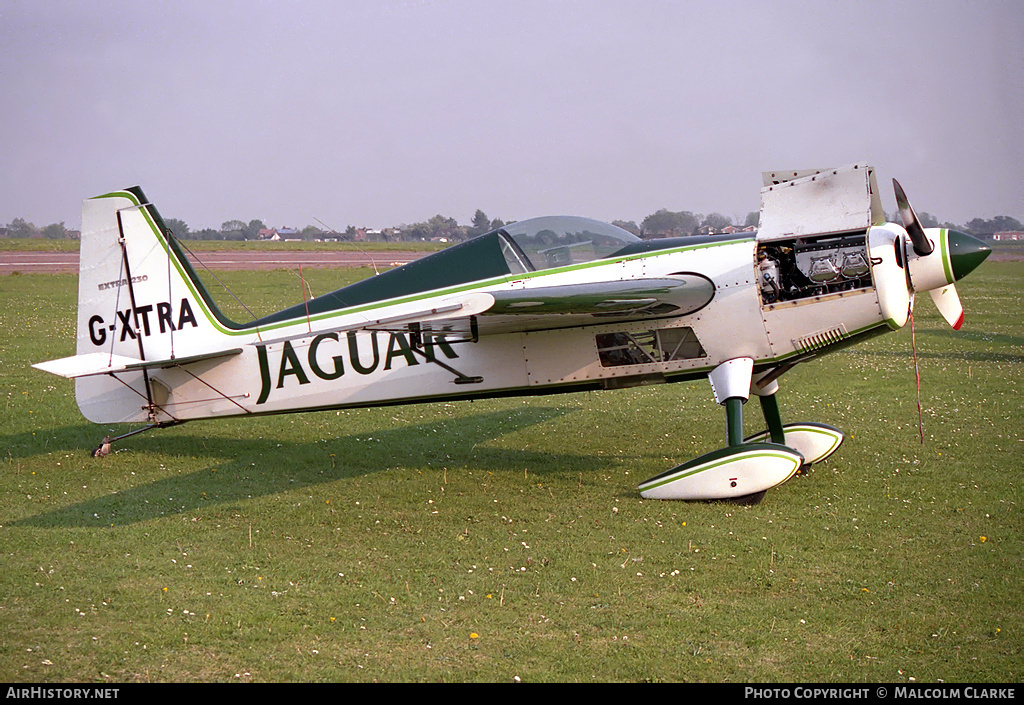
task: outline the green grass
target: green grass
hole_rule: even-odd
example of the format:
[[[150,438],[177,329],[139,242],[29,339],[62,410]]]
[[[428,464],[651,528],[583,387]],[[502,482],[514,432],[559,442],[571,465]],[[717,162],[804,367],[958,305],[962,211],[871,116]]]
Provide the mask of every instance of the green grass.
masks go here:
[[[0,238],[0,251],[16,251],[75,252],[79,251],[79,241],[70,239],[21,238]]]
[[[537,398],[448,403],[198,423],[139,435],[101,461],[88,456],[106,430],[80,419],[70,383],[31,369],[29,363],[73,353],[75,276],[0,276],[2,473],[0,477],[0,674],[6,681],[513,681],[819,681],[1016,682],[1022,675],[1021,594],[1024,556],[1019,509],[1024,447],[1020,387],[1024,348],[1024,263],[987,263],[958,287],[968,313],[963,332],[947,330],[927,297],[918,297],[916,322],[925,443],[919,443],[911,337],[909,328],[799,367],[781,379],[785,420],[817,420],[846,429],[848,440],[832,460],[770,492],[760,506],[644,501],[636,492],[638,482],[725,442],[724,417],[705,382]],[[223,274],[224,279],[263,310],[302,300],[293,274]],[[337,272],[309,272],[316,294],[330,287]],[[757,407],[747,406],[749,430],[756,428]]]

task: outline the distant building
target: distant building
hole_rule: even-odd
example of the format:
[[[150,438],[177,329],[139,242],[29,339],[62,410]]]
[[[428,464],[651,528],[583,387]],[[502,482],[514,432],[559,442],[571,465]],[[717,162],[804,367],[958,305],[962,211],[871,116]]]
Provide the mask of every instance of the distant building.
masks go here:
[[[1024,240],[1024,231],[1003,231],[994,233],[992,237],[993,240]]]

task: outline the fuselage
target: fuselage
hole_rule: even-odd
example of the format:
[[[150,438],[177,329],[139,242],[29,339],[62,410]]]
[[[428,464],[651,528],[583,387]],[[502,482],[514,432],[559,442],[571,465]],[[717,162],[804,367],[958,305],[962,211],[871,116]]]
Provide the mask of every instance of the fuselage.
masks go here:
[[[759,265],[765,258],[752,234],[703,238],[679,238],[625,248],[624,254],[536,271],[508,272],[396,297],[319,310],[301,306],[245,328],[226,326],[202,296],[137,303],[136,310],[151,305],[149,337],[167,335],[174,326],[180,349],[188,353],[187,339],[211,326],[241,352],[233,356],[148,372],[152,389],[168,391],[159,402],[161,422],[210,417],[276,413],[465,398],[615,388],[702,378],[724,360],[750,356],[759,372],[814,356],[865,335],[887,330],[870,277],[832,291],[820,286],[792,299],[768,296]],[[455,296],[543,290],[602,282],[641,280],[686,276],[709,292],[708,300],[662,314],[658,311],[609,313],[474,316],[446,329],[422,330],[403,324],[387,325],[407,312],[428,309]],[[92,420],[146,421],[146,405],[129,406],[91,393],[78,397],[95,400],[81,409]],[[126,384],[143,390],[143,373],[120,375]],[[177,326],[156,325],[158,309]],[[78,383],[97,384],[95,377]]]

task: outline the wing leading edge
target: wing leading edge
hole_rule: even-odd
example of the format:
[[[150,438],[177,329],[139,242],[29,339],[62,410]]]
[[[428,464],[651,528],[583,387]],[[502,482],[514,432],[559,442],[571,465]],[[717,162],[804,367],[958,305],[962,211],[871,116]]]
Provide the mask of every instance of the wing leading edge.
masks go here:
[[[540,287],[531,289],[491,292],[496,302],[484,315],[565,315],[580,314],[597,316],[611,314],[672,313],[679,316],[691,313],[707,305],[714,296],[714,285],[708,278],[695,274],[681,274],[660,278],[610,281]]]
[[[709,279],[696,273],[681,273],[659,278],[594,282],[492,291],[476,295],[492,299],[491,305],[474,310],[453,312],[449,317],[438,315],[416,319],[410,317],[390,325],[362,325],[366,329],[445,333],[476,339],[482,336],[601,324],[628,319],[647,319],[665,316],[681,316],[696,312],[710,303],[715,294],[715,284]]]

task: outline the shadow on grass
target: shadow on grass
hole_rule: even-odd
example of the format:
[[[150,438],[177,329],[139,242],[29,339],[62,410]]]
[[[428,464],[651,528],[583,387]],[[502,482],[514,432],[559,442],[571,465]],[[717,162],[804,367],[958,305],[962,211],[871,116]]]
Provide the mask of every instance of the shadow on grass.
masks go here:
[[[110,463],[111,470],[132,470],[133,453],[158,455],[171,467],[177,456],[182,466],[203,465],[198,469],[13,522],[7,526],[56,527],[98,527],[121,526],[169,515],[222,510],[235,502],[390,470],[399,482],[408,468],[467,468],[475,471],[520,472],[527,467],[532,475],[596,470],[616,461],[589,455],[506,449],[487,446],[487,442],[575,411],[568,408],[529,408],[511,412],[496,412],[381,431],[299,443],[267,439],[238,439],[189,435],[181,431],[142,435],[131,440],[129,449],[95,462]],[[72,428],[50,440],[48,450],[82,450],[81,437],[84,428],[94,438],[97,427]],[[8,447],[24,445],[23,435],[5,438]]]

